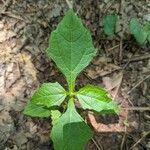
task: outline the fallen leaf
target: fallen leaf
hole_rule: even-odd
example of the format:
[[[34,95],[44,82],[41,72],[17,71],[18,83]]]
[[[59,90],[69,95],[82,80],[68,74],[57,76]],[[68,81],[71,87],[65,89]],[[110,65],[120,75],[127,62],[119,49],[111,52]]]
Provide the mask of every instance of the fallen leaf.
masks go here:
[[[122,71],[120,72],[116,74],[116,73],[111,77],[103,77],[103,82],[107,89],[109,90],[113,90],[113,89],[118,87],[118,85],[119,87],[121,83],[123,78],[123,74]]]

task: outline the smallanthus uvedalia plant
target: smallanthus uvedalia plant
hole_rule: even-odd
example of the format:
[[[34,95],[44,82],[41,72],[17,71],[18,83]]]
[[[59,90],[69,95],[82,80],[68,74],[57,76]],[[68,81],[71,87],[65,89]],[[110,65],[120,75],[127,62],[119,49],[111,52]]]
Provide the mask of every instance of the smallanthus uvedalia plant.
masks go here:
[[[115,15],[108,15],[104,16],[102,23],[103,23],[103,27],[105,34],[109,37],[113,37],[116,31],[116,26],[118,22],[119,18],[118,16],[114,14]]]
[[[52,32],[50,37],[49,46],[47,50],[48,56],[53,60],[64,75],[67,81],[68,85],[68,90],[66,90],[58,83],[44,83],[33,95],[30,102],[27,105],[23,113],[32,117],[51,117],[53,127],[50,136],[54,144],[54,150],[84,150],[85,146],[88,141],[92,136],[92,132],[89,127],[81,116],[80,116],[75,107],[75,104],[78,99],[83,109],[88,110],[92,110],[97,113],[111,112],[118,113],[118,108],[117,106],[108,95],[108,92],[104,89],[100,87],[92,85],[87,85],[79,90],[80,91],[75,91],[75,81],[79,73],[88,65],[91,60],[96,54],[96,50],[93,46],[91,37],[90,33],[82,24],[81,19],[79,19],[72,9],[70,9],[54,31]],[[61,113],[58,109],[62,105],[64,109]]]
[[[130,20],[130,24],[129,24],[131,32],[136,40],[140,45],[147,44],[145,43],[150,42],[150,21],[147,22],[143,25],[142,26],[137,18],[133,18]]]

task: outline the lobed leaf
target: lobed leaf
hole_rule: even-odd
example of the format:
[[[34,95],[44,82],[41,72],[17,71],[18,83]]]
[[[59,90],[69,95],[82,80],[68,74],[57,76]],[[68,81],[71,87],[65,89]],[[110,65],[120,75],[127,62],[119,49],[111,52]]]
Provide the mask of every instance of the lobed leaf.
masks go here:
[[[66,96],[66,92],[62,86],[58,83],[57,82],[55,83],[44,83],[33,95],[31,99],[32,102],[38,105],[40,105],[48,107],[59,106],[64,100]]]
[[[49,43],[49,47],[47,50],[48,56],[53,59],[53,60],[65,76],[69,85],[69,86],[72,90],[74,88],[75,80],[77,76],[89,63],[93,57],[96,53],[96,49],[93,47],[91,35],[89,31],[82,25],[81,19],[79,19],[77,15],[74,13],[72,9],[70,9],[65,15],[65,16],[62,21],[58,24],[57,29],[52,32],[51,35]]]
[[[129,24],[131,32],[134,36],[137,42],[142,45],[143,44],[145,43],[147,38],[147,34],[143,28],[140,23],[137,19],[138,18],[132,18],[130,22],[130,26]]]
[[[88,85],[80,89],[77,93],[77,97],[81,105],[84,109],[88,109],[93,110],[97,112],[112,112],[117,113],[118,111],[118,107],[112,100],[108,95],[108,93],[105,89],[92,85]]]
[[[34,103],[31,101],[30,101],[25,108],[23,112],[24,114],[32,117],[39,117],[43,118],[46,117],[44,118],[50,117],[51,113],[51,111],[47,108],[46,108],[43,106],[38,105]]]
[[[51,137],[54,143],[54,146],[55,150],[81,150],[85,149],[85,146],[89,139],[91,138],[92,134],[90,129],[86,124],[82,118],[77,112],[74,105],[73,100],[72,98],[69,102],[69,104],[66,112],[60,117],[58,121],[53,127],[51,133]]]
[[[116,29],[116,25],[118,20],[118,16],[116,15],[106,15],[103,19],[103,23],[104,31],[107,36],[112,37],[114,34]]]

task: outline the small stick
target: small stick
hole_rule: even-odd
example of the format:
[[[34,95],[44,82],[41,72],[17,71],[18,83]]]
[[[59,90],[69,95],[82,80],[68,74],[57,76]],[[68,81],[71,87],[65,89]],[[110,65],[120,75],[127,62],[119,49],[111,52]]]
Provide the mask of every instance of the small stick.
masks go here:
[[[123,47],[123,41],[121,37],[120,43],[119,50],[120,48],[119,57],[119,61],[121,62],[122,61],[122,57]]]
[[[5,11],[7,12],[0,12],[0,14],[5,15],[9,17],[13,18],[23,21],[25,20],[21,17],[17,15],[10,13],[12,12]]]
[[[139,144],[144,138],[150,134],[150,130],[149,132],[146,132],[134,145],[128,150],[131,150]]]
[[[120,108],[124,110],[135,111],[150,111],[150,107],[130,107],[128,108]]]
[[[109,51],[114,50],[116,48],[120,46],[120,44],[118,44],[106,50]]]
[[[92,139],[93,143],[94,143],[98,150],[104,150],[101,148],[100,147],[94,139],[93,137]]]
[[[104,15],[107,11],[107,10],[111,8],[113,3],[112,1],[109,1],[106,5],[105,10],[104,8],[103,13]]]
[[[127,125],[125,124],[124,123],[125,127],[125,132],[123,136],[120,149],[123,150],[124,145],[127,134]],[[126,120],[128,120],[128,116],[126,116]]]
[[[124,147],[125,140],[127,133],[127,127],[125,125],[125,132],[123,136],[121,144],[121,148],[119,149],[123,150],[123,145]]]
[[[130,59],[130,62],[134,62],[143,60],[148,59],[150,59],[150,54],[146,54],[148,55],[138,56]],[[124,62],[128,62],[128,60],[124,60]]]
[[[129,90],[127,94],[129,94],[136,88],[143,82],[147,79],[150,78],[150,74],[136,84],[130,91]]]

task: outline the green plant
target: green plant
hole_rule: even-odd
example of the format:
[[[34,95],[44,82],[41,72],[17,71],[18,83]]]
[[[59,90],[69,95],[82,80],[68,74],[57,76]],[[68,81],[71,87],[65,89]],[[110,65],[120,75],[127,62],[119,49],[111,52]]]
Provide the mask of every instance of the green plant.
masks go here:
[[[81,105],[84,109],[92,110],[98,113],[106,113],[110,112],[117,113],[119,108],[117,106],[108,95],[108,92],[104,89],[97,86],[91,85],[87,85],[79,90],[80,91],[75,91],[75,81],[79,73],[88,65],[91,60],[96,54],[96,50],[93,46],[91,37],[90,33],[82,24],[80,19],[75,14],[71,8],[66,14],[62,21],[58,25],[56,30],[51,33],[49,48],[47,50],[48,55],[56,64],[63,74],[64,74],[68,84],[68,90],[66,90],[58,83],[44,83],[33,95],[30,102],[29,102],[24,111],[24,114],[34,117],[51,117],[53,127],[50,135],[53,142],[55,150],[83,150],[88,140],[92,137],[92,133],[89,127],[85,122],[83,118],[79,115],[75,107],[75,103],[78,98]],[[60,104],[64,109],[61,113],[59,110]]]
[[[104,15],[103,22],[103,27],[105,34],[109,37],[113,37],[115,33],[116,29],[116,27],[118,20],[118,16],[116,15],[106,15],[105,17]]]
[[[140,45],[142,45],[146,43],[148,40],[150,43],[150,22],[148,22],[143,26],[141,25],[137,18],[133,18],[130,20],[130,24],[129,24],[131,32],[136,40]]]
[[[143,28],[144,30],[147,34],[147,41],[150,42],[150,21],[146,22]]]

